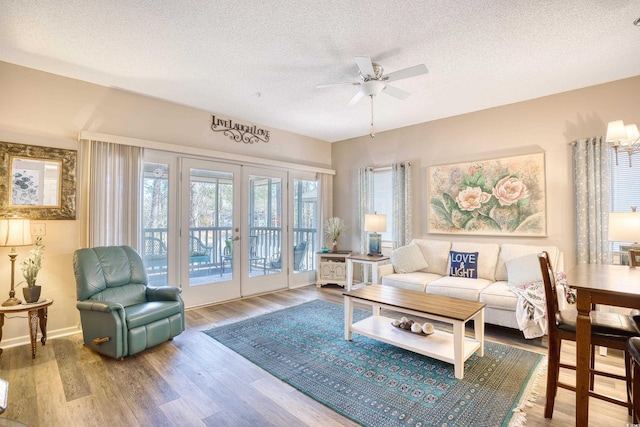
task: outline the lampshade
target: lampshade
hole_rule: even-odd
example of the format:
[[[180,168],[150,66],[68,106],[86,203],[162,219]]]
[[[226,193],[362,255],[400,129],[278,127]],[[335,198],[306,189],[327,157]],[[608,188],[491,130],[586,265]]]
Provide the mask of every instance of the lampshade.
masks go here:
[[[31,220],[17,217],[12,217],[8,218],[0,218],[0,247],[5,247],[26,246],[32,244],[30,221]]]
[[[386,220],[386,215],[382,214],[366,214],[365,217],[364,231],[373,232],[386,232],[387,227]]]
[[[622,120],[615,120],[617,121],[612,121],[608,123],[607,128],[606,138],[606,142],[617,142],[622,141],[627,139],[627,133],[624,124]]]
[[[638,129],[636,124],[631,124],[629,125],[625,125],[626,137],[629,142],[632,143],[637,140],[640,136]]]
[[[609,214],[609,241],[630,242],[640,242],[640,213],[636,212],[618,212]]]

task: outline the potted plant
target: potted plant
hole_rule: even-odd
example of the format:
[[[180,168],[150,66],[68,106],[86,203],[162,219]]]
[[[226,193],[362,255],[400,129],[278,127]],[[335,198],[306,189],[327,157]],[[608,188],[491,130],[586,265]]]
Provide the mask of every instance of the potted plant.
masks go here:
[[[26,302],[29,303],[37,302],[39,300],[41,292],[41,286],[36,285],[37,276],[42,266],[44,246],[42,242],[42,237],[37,237],[35,243],[35,247],[30,250],[29,254],[21,264],[21,269],[28,287],[23,288],[23,295]]]
[[[324,225],[324,232],[327,239],[332,242],[332,252],[338,252],[337,239],[343,234],[345,230],[345,226],[344,222],[341,218],[337,217],[332,217],[327,220]]]

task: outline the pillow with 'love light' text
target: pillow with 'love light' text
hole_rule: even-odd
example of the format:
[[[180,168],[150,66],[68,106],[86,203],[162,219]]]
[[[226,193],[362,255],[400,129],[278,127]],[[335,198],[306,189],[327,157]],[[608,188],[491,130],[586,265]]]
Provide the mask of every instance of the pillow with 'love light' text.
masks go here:
[[[478,277],[478,252],[464,252],[450,251],[450,267],[449,276],[470,278],[477,279]]]

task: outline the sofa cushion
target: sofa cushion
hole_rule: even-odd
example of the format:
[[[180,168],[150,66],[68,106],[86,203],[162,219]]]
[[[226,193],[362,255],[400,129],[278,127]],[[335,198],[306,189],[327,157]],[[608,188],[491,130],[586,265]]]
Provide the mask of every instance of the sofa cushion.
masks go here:
[[[516,294],[511,291],[506,281],[497,281],[485,288],[480,294],[479,301],[485,303],[488,308],[496,308],[505,310],[509,310],[515,313],[516,306],[518,298]]]
[[[411,243],[411,244],[397,248],[391,252],[390,256],[391,262],[396,273],[411,273],[428,267],[428,264],[419,248],[416,244]]]
[[[508,274],[508,285],[511,286],[523,285],[532,283],[542,281],[542,274],[537,254],[531,254],[509,260],[505,262]]]
[[[412,272],[414,273],[398,274],[391,274],[382,278],[382,285],[393,286],[393,287],[424,292],[429,283],[440,278],[441,276],[437,274],[420,272]]]
[[[508,273],[506,267],[506,261],[524,256],[524,255],[537,254],[543,251],[547,251],[549,254],[551,264],[554,271],[560,271],[563,267],[561,257],[561,253],[557,247],[553,246],[541,246],[514,244],[502,244],[500,247],[500,253],[496,267],[495,280],[502,281],[508,280]]]
[[[411,242],[417,244],[429,266],[421,270],[428,273],[438,274],[442,276],[447,275],[448,269],[448,259],[451,246],[451,242],[447,241],[420,239],[413,239]]]
[[[430,293],[435,294],[468,300],[478,301],[479,299],[480,292],[492,283],[492,280],[482,279],[474,279],[459,277],[444,276],[429,283],[426,289],[426,293]]]
[[[489,244],[466,242],[453,242],[451,246],[451,251],[462,252],[478,252],[478,267],[477,276],[478,278],[490,280],[491,282],[495,281],[495,276],[496,264],[498,259],[499,247],[497,244]]]
[[[449,276],[470,278],[477,279],[478,252],[462,252],[450,251],[450,260],[451,258]]]

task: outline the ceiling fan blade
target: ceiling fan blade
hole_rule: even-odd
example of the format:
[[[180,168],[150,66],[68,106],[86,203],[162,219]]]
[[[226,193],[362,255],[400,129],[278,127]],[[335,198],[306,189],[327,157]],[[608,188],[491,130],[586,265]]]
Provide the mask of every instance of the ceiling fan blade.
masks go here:
[[[364,76],[374,76],[375,74],[372,63],[371,58],[369,57],[357,56],[359,57],[355,57],[355,61],[358,66],[360,73]]]
[[[340,86],[357,86],[361,85],[361,82],[345,82],[343,83],[336,83],[322,84],[318,84],[314,87],[318,88],[322,88]]]
[[[388,95],[392,96],[401,100],[404,100],[408,98],[411,94],[408,92],[398,88],[392,86],[386,85],[387,86],[383,89],[383,93],[385,93]]]
[[[354,105],[364,97],[364,94],[360,89],[355,95],[348,103],[347,105]]]
[[[420,64],[415,66],[396,71],[388,74],[384,76],[382,80],[389,82],[395,81],[412,77],[421,75],[429,73],[427,68],[424,64]]]

